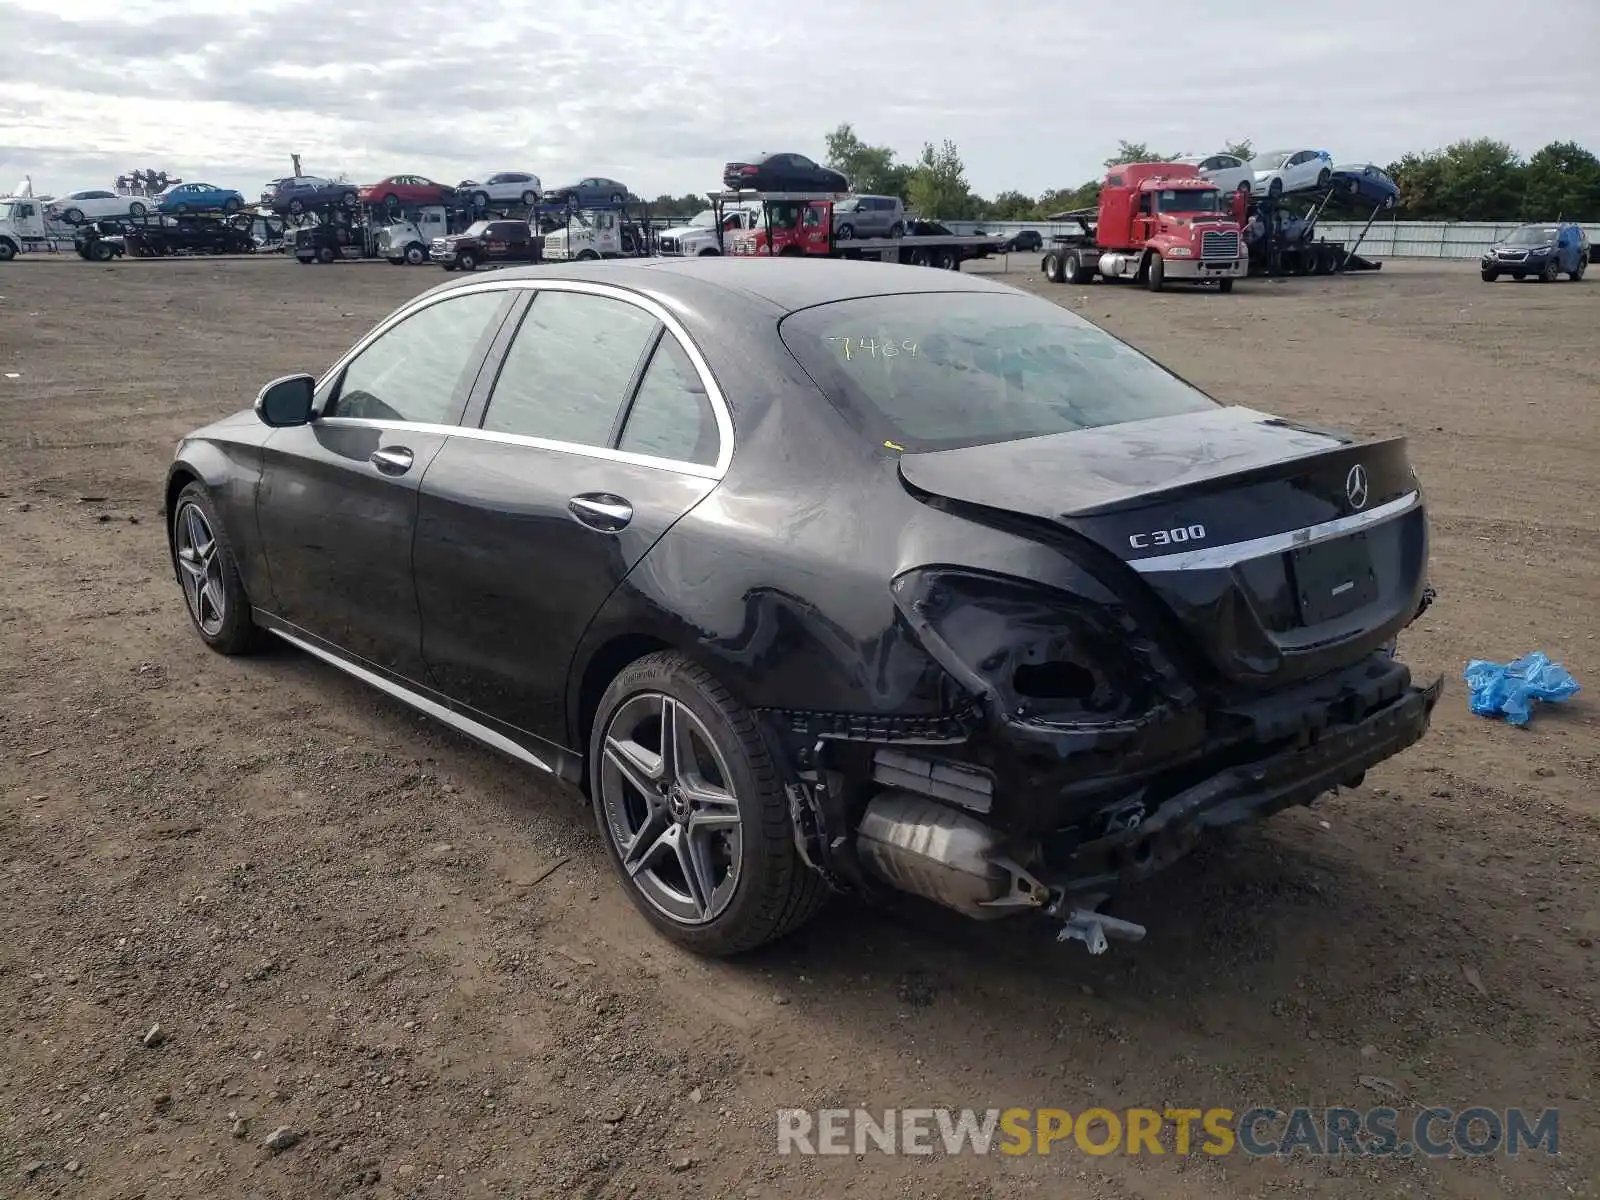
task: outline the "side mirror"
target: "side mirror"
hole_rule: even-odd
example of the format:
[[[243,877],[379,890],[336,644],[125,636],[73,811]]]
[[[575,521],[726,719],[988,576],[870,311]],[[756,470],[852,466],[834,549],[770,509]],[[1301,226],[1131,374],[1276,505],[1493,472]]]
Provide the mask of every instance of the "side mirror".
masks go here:
[[[279,378],[267,384],[259,393],[253,409],[261,421],[270,427],[277,428],[305,425],[310,421],[315,378],[308,374],[297,374]]]

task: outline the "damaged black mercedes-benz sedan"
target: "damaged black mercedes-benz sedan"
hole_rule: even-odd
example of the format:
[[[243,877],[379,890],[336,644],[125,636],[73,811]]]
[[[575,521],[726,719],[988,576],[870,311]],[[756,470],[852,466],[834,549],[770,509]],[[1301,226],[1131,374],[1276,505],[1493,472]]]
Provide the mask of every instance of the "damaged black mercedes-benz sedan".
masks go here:
[[[1109,897],[1176,860],[1210,832],[1315,800],[1424,735],[1441,681],[1419,686],[1395,653],[1397,635],[1428,604],[1426,506],[1401,439],[1364,441],[1218,403],[1130,347],[1052,303],[980,278],[872,263],[707,258],[515,269],[445,284],[411,300],[320,377],[290,376],[267,385],[254,407],[185,438],[167,477],[167,524],[175,570],[199,635],[219,652],[242,653],[271,633],[528,765],[586,789],[622,883],[642,913],[673,939],[704,953],[736,953],[786,933],[813,914],[829,890],[911,892],[978,919],[1033,911],[1097,951],[1142,929],[1101,912]]]

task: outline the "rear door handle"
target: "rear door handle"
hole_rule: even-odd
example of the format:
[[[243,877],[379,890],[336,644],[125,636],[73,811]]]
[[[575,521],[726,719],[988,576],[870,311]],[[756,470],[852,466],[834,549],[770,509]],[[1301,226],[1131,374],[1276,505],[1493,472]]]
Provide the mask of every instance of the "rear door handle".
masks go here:
[[[601,532],[618,532],[628,525],[633,515],[632,506],[625,498],[608,493],[591,493],[574,496],[568,500],[569,511],[580,522]]]
[[[378,448],[369,457],[369,461],[381,472],[391,475],[402,475],[410,469],[414,461],[414,454],[409,448],[398,446]]]

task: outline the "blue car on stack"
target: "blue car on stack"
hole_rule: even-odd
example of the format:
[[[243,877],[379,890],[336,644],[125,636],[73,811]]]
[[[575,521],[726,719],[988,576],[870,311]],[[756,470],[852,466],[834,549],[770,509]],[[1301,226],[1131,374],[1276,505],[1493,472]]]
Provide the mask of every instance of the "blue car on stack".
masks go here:
[[[1385,209],[1391,209],[1398,203],[1399,191],[1398,185],[1381,169],[1373,163],[1336,165],[1333,169],[1331,183],[1335,191],[1347,195],[1352,201],[1363,202]]]
[[[223,211],[229,213],[239,212],[244,206],[244,196],[235,189],[221,188],[205,183],[196,182],[179,184],[169,188],[155,197],[157,211],[181,215],[190,213]]]

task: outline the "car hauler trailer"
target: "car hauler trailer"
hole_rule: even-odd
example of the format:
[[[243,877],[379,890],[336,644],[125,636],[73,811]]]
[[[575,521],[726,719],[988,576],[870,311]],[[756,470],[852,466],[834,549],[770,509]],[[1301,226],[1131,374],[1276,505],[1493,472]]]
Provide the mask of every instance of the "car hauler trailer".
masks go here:
[[[740,256],[811,256],[882,261],[957,270],[966,260],[987,257],[1004,241],[997,235],[959,235],[948,231],[890,237],[838,239],[834,234],[833,204],[839,197],[833,193],[732,191],[710,195],[724,254]],[[749,229],[731,231],[723,229],[723,212],[735,207],[759,206],[760,218]],[[909,226],[927,228],[935,223],[910,220]]]
[[[1099,278],[1140,283],[1157,292],[1170,282],[1215,283],[1220,292],[1231,292],[1234,280],[1247,274],[1248,263],[1243,234],[1232,200],[1188,163],[1129,163],[1112,168],[1102,184],[1097,208],[1073,210],[1048,217],[1052,221],[1078,222],[1081,232],[1054,236],[1042,262],[1043,273],[1053,282],[1083,285]]]

